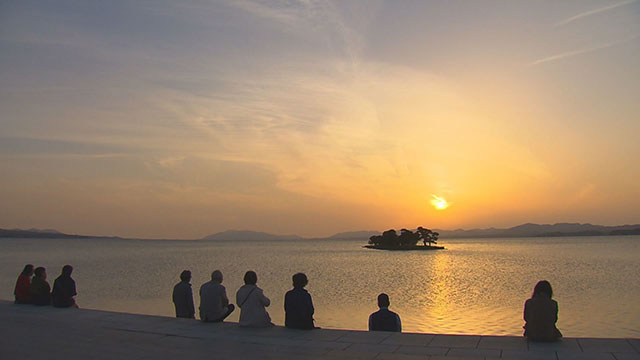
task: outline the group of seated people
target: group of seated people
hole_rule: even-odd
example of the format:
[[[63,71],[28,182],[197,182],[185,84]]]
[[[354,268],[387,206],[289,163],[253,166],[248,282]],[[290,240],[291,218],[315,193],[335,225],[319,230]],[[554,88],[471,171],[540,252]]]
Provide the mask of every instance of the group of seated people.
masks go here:
[[[266,309],[270,304],[270,299],[264,295],[263,290],[257,286],[257,274],[253,271],[247,271],[244,276],[244,285],[237,290],[236,297],[236,303],[241,310],[239,324],[243,327],[269,327],[274,325]],[[298,273],[293,276],[293,289],[287,292],[285,296],[285,326],[294,329],[314,329],[314,309],[311,296],[304,288],[308,283],[307,276],[303,273]],[[200,299],[199,315],[201,320],[205,322],[222,322],[235,310],[235,306],[229,302],[226,292],[226,288],[222,285],[223,275],[220,270],[215,270],[211,275],[211,281],[207,282],[201,286],[199,291]],[[180,276],[181,281],[173,287],[173,298],[177,317],[184,318],[195,318],[195,310],[190,282],[192,273],[188,270],[184,270]]]
[[[53,291],[47,281],[47,273],[45,267],[38,267],[34,269],[34,265],[27,263],[17,280],[14,292],[16,304],[30,304],[42,306],[51,305],[55,307],[77,307],[74,296],[77,295],[75,282],[71,277],[74,268],[70,265],[63,266],[61,275],[56,278],[54,282]]]
[[[555,341],[563,336],[556,327],[558,308],[557,302],[551,298],[553,294],[549,281],[543,280],[536,284],[532,297],[525,302],[524,315],[524,336],[533,341]],[[270,300],[264,294],[262,289],[257,286],[257,274],[253,271],[247,271],[244,276],[244,285],[236,292],[236,302],[241,310],[239,324],[243,327],[268,327],[274,325],[266,309],[270,304]],[[311,296],[304,288],[308,283],[308,277],[303,273],[298,273],[292,276],[293,288],[285,294],[285,327],[295,329],[317,329],[313,320],[314,310]],[[229,302],[223,282],[223,276],[221,270],[215,270],[211,276],[211,280],[200,287],[200,319],[205,322],[222,322],[235,310],[235,306]],[[369,331],[381,331],[402,332],[402,327],[399,315],[389,310],[390,300],[388,294],[380,293],[377,299],[379,310],[369,316]],[[186,318],[195,318],[195,310],[190,282],[192,273],[185,269],[180,276],[181,281],[173,288],[173,300],[177,317]]]
[[[59,277],[55,279],[53,289],[48,285],[46,268],[26,264],[17,280],[14,292],[16,304],[52,305],[56,307],[78,307],[74,298],[77,294],[75,281],[71,277],[73,270],[72,265],[65,265]],[[530,341],[555,341],[563,336],[556,326],[558,310],[558,303],[552,299],[553,293],[550,283],[544,279],[536,284],[532,297],[524,303],[524,336]],[[257,274],[253,271],[247,271],[244,276],[244,285],[236,292],[236,302],[241,310],[240,314],[239,325],[243,327],[269,327],[274,325],[266,309],[270,304],[270,300],[257,285]],[[285,294],[285,327],[295,329],[317,329],[313,322],[314,308],[311,295],[304,289],[308,282],[307,276],[303,273],[296,273],[292,278],[293,288]],[[199,316],[203,322],[222,322],[235,310],[235,306],[230,303],[223,285],[223,273],[216,269],[211,275],[211,281],[204,283],[199,290],[200,299]],[[380,293],[377,299],[379,310],[369,315],[369,331],[383,331],[402,332],[401,318],[396,313],[389,310],[390,302],[388,294]],[[195,318],[195,309],[190,281],[192,276],[190,270],[184,270],[180,275],[180,282],[174,286],[172,296],[177,318]]]

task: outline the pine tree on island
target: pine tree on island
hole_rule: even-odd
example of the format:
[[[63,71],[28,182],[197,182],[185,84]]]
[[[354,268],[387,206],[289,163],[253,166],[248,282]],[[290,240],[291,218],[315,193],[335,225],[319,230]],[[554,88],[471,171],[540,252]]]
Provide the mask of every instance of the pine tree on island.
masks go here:
[[[439,233],[425,228],[421,226],[419,226],[416,231],[419,235],[423,242],[424,246],[431,246],[431,244],[437,244],[438,236],[439,238]]]
[[[392,250],[427,250],[444,249],[444,247],[438,246],[431,246],[437,244],[439,234],[429,229],[419,226],[415,232],[405,229],[401,229],[399,236],[394,228],[383,232],[382,235],[374,235],[369,238],[369,245],[364,246],[368,248]],[[418,246],[417,244],[421,239],[423,243],[423,246]]]

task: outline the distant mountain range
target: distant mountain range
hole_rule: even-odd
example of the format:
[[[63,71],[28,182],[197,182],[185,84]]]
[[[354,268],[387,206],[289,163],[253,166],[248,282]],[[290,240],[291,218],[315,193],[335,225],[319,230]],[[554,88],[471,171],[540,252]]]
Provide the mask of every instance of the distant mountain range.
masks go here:
[[[15,229],[0,229],[0,238],[45,238],[50,239],[61,238],[68,239],[72,238],[81,239],[93,238],[110,239],[123,239],[119,237],[107,236],[94,236],[82,235],[68,234],[62,233],[56,230],[48,229],[40,230],[42,229],[31,229],[27,230]]]
[[[203,237],[202,240],[246,240],[250,241],[259,240],[300,240],[305,238],[295,235],[276,235],[263,232],[259,232],[243,230],[229,230],[217,233]]]
[[[440,235],[440,239],[463,238],[499,238],[522,237],[556,237],[581,236],[640,235],[640,224],[632,225],[608,226],[573,223],[539,224],[527,223],[517,226],[503,229],[499,228],[443,230],[435,229]],[[206,236],[200,240],[225,241],[250,241],[273,240],[368,240],[371,235],[379,235],[382,231],[361,231],[343,232],[322,238],[307,238],[294,235],[277,235],[261,232],[242,230],[229,230]],[[94,236],[66,234],[50,229],[45,230],[35,229],[24,230],[16,229],[0,229],[0,238],[85,238],[124,239],[119,237]]]
[[[342,240],[361,239],[367,239],[371,236],[380,234],[380,231],[361,231],[343,232],[332,235],[328,237],[318,238],[307,238],[295,235],[276,235],[263,232],[259,232],[244,230],[228,230],[226,231],[206,236],[201,240],[283,240],[324,240],[331,239],[329,240],[338,239]]]
[[[382,232],[378,231],[352,231],[350,232],[344,232],[338,233],[323,239],[337,239],[348,240],[367,239],[368,241],[368,238],[374,235],[378,235]]]
[[[607,226],[587,224],[571,223],[541,224],[528,223],[505,229],[494,228],[463,230],[465,229],[451,230],[434,230],[439,232],[441,238],[496,238],[519,237],[545,237],[590,236],[621,235],[640,235],[640,224],[615,226]]]
[[[550,237],[583,236],[640,235],[640,224],[633,225],[611,226],[573,223],[539,224],[527,223],[513,227],[501,229],[501,228],[443,230],[435,229],[442,239],[461,238],[498,238],[521,237]],[[319,240],[335,239],[344,240],[368,240],[370,236],[381,234],[381,231],[358,231],[338,233],[328,237],[320,238],[305,238],[294,235],[277,235],[260,232],[230,230],[205,237],[204,240],[277,240],[296,239]]]

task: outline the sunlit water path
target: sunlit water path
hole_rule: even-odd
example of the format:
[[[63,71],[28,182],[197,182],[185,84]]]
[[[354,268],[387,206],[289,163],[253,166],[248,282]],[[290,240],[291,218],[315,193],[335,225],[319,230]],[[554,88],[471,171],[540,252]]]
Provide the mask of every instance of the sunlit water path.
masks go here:
[[[78,302],[81,307],[172,316],[171,290],[183,269],[190,269],[195,274],[192,281],[197,308],[199,286],[207,280],[212,270],[221,269],[225,276],[224,284],[233,303],[245,271],[251,269],[259,274],[258,284],[273,301],[269,311],[275,323],[283,324],[283,298],[291,283],[291,274],[304,271],[311,278],[308,288],[314,299],[317,325],[328,328],[366,329],[368,315],[376,309],[375,297],[383,291],[390,295],[393,309],[401,315],[405,331],[476,334],[518,335],[522,333],[522,306],[537,280],[546,279],[552,283],[560,309],[558,326],[566,336],[619,337],[640,337],[640,282],[640,236],[607,237],[491,239],[442,240],[448,250],[428,252],[391,252],[362,249],[363,241],[286,241],[230,242],[122,240],[0,239],[0,298],[11,299],[16,277],[25,263],[47,266],[50,283],[57,276],[62,265],[69,263],[75,266],[74,277],[78,284]],[[231,321],[238,321],[236,313],[231,316]]]

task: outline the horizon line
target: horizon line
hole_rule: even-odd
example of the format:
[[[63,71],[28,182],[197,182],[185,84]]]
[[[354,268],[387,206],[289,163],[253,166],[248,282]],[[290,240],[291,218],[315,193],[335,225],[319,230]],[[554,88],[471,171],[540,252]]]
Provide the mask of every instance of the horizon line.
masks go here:
[[[116,235],[93,235],[73,233],[62,232],[56,229],[42,229],[31,227],[30,229],[10,228],[0,228],[0,231],[18,231],[39,233],[48,234],[55,234],[71,236],[76,236],[86,238],[115,238],[133,240],[175,240],[179,241],[202,240],[208,237],[228,232],[243,232],[260,233],[273,236],[288,237],[296,237],[302,239],[327,239],[340,234],[360,232],[372,232],[381,233],[387,230],[349,230],[336,232],[326,236],[302,236],[295,234],[276,234],[258,230],[245,230],[229,229],[208,234],[198,238],[174,238],[152,237],[132,237]],[[480,228],[480,227],[465,229],[466,228],[446,229],[431,228],[435,230],[442,232],[471,231],[478,230],[507,230],[526,225],[552,226],[559,225],[587,225],[603,227],[615,227],[640,226],[640,222],[632,224],[604,225],[598,224],[574,222],[539,223],[525,222],[520,224],[508,227],[498,227],[492,226]],[[387,229],[399,231],[393,228]]]

